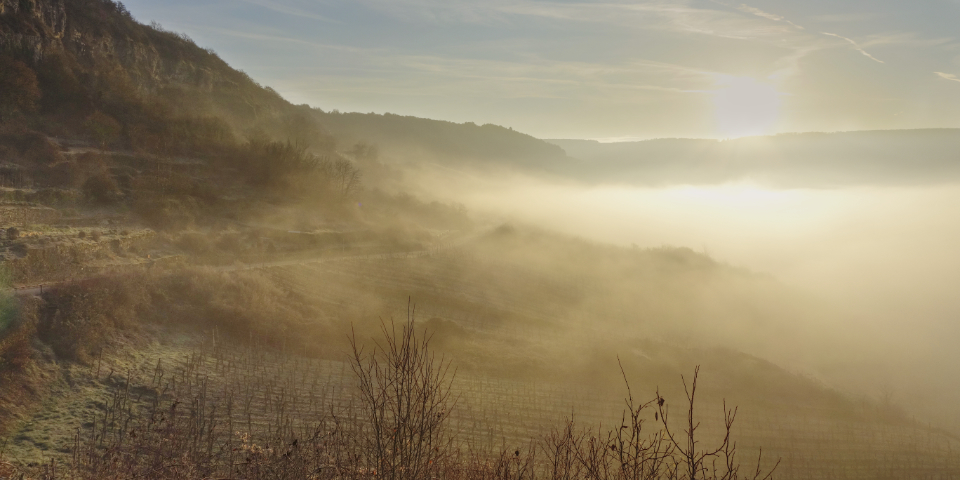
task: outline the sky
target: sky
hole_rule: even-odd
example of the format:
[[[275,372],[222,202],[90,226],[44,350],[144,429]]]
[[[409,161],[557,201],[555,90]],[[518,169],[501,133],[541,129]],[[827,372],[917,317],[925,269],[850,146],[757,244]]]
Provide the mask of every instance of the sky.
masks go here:
[[[292,102],[327,110],[392,113],[460,122],[494,123],[542,138],[584,138],[608,141],[672,137],[723,138],[787,132],[960,127],[960,0],[749,0],[749,4],[720,0],[631,1],[501,0],[126,0],[125,4],[137,20],[186,34],[262,84],[271,86]]]

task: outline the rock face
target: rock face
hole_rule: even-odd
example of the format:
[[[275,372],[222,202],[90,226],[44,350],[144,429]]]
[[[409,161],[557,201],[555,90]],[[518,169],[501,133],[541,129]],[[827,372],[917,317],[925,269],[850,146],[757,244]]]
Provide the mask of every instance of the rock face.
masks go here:
[[[41,23],[49,28],[52,32],[62,34],[65,29],[65,22],[66,18],[64,0],[0,0],[0,15],[14,15],[22,13],[27,16],[34,17]]]
[[[50,52],[63,52],[91,71],[108,72],[118,67],[126,72],[135,87],[145,92],[171,86],[207,93],[213,92],[230,103],[234,112],[239,104],[253,118],[267,112],[278,112],[292,107],[274,92],[255,83],[245,73],[234,70],[213,53],[197,46],[187,37],[163,30],[158,26],[148,26],[137,23],[121,4],[108,0],[0,0],[0,51],[15,52],[31,57],[37,62]]]
[[[11,18],[14,22],[6,22],[0,28],[0,49],[9,50],[18,50],[32,53],[35,59],[39,59],[45,50],[58,43],[63,37],[66,30],[66,10],[64,0],[0,0],[0,16]]]
[[[0,0],[0,15],[8,18],[0,26],[0,49],[29,52],[37,61],[50,49],[61,49],[69,52],[82,62],[118,63],[143,87],[155,87],[169,83],[184,84],[210,90],[217,76],[210,68],[181,57],[161,55],[149,37],[142,31],[151,28],[136,23],[122,6],[101,0]],[[197,53],[198,47],[191,45],[180,53]],[[171,33],[155,31],[156,36],[177,37]],[[183,38],[167,38],[163,40],[187,43]],[[81,12],[88,15],[73,15]]]

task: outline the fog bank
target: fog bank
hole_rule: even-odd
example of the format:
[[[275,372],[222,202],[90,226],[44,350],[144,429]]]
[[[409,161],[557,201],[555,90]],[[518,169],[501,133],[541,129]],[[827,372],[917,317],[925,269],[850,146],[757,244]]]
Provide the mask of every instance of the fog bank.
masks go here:
[[[838,312],[838,320],[808,319],[822,329],[824,339],[841,337],[857,343],[842,364],[818,367],[818,375],[830,382],[867,395],[911,399],[914,410],[939,411],[934,417],[943,418],[943,408],[960,393],[956,382],[943,379],[960,377],[960,354],[955,353],[953,341],[960,333],[960,298],[954,292],[960,281],[960,220],[950,206],[960,204],[960,185],[944,184],[929,186],[863,186],[829,189],[774,189],[751,183],[653,188],[564,184],[519,176],[480,176],[445,170],[421,177],[434,193],[457,200],[494,222],[523,222],[601,242],[636,247],[687,246],[722,262],[772,276],[774,280],[807,293]]]

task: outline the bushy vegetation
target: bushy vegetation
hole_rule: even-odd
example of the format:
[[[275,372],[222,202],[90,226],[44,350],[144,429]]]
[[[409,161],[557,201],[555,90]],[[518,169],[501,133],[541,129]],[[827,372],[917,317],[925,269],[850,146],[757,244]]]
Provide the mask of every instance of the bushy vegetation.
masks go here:
[[[337,209],[360,189],[360,173],[354,164],[336,152],[336,141],[319,126],[310,111],[289,104],[270,89],[257,84],[245,74],[230,68],[212,52],[199,48],[188,37],[136,22],[121,3],[105,0],[76,0],[65,3],[66,22],[47,24],[45,17],[32,11],[40,6],[30,4],[4,15],[0,33],[33,35],[46,39],[41,53],[19,49],[0,52],[0,154],[10,166],[0,174],[6,186],[80,191],[89,206],[130,208],[153,226],[165,229],[186,229],[205,216],[237,218],[241,211],[263,200],[286,202],[309,201],[312,207]],[[82,140],[104,152],[91,158],[62,152],[51,136],[75,142]],[[100,40],[137,53],[118,56],[100,50]],[[183,172],[183,157],[192,168]],[[89,49],[84,42],[99,45]]]
[[[37,103],[41,96],[36,73],[25,63],[9,56],[0,54],[0,123],[10,119],[13,115],[31,113],[36,109]]]
[[[118,335],[136,335],[141,328],[151,322],[169,323],[216,329],[239,338],[255,337],[265,345],[274,347],[286,344],[301,351],[317,352],[322,343],[314,343],[324,337],[323,325],[310,324],[307,320],[312,312],[307,301],[290,297],[291,293],[260,275],[240,272],[226,273],[200,269],[189,269],[157,274],[144,273],[90,278],[49,287],[44,293],[38,308],[20,321],[36,325],[38,339],[51,347],[57,357],[70,361],[87,362]]]

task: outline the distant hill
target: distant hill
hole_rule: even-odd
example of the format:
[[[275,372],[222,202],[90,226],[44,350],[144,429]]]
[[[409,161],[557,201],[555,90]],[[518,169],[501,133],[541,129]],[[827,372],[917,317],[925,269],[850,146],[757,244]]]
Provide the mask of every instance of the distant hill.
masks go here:
[[[491,162],[527,169],[555,171],[568,163],[567,155],[560,147],[514,130],[491,124],[477,125],[471,122],[461,124],[392,114],[328,113],[316,110],[314,115],[330,132],[340,138],[362,140],[366,139],[376,141],[380,147],[395,153],[411,156],[427,156],[430,160],[464,164],[477,163],[483,165]]]
[[[696,139],[662,139],[637,142],[607,143],[585,140],[549,140],[578,160],[565,174],[585,181],[645,185],[682,184],[706,184],[745,180],[786,187],[824,187],[844,185],[883,184],[908,184],[938,182],[952,182],[960,180],[960,129],[922,129],[908,130],[786,134],[721,141]]]

